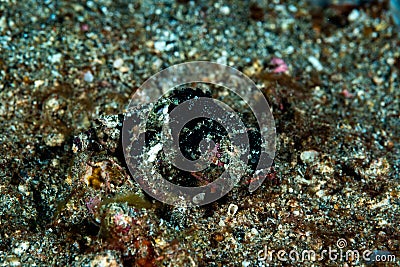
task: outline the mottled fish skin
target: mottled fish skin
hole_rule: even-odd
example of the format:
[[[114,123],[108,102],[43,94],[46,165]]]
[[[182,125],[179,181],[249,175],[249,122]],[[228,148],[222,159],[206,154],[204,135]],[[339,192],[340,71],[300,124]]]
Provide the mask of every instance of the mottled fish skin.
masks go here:
[[[313,5],[324,7],[330,6],[333,5],[341,6],[342,5],[349,5],[356,6],[361,5],[369,2],[373,0],[309,0],[309,2]]]
[[[347,5],[358,6],[373,1],[371,0],[309,0],[308,2],[313,5],[321,7],[325,7],[333,5]],[[390,6],[389,11],[391,14],[396,25],[400,27],[400,0],[390,0]]]
[[[390,0],[390,11],[394,21],[396,24],[396,25],[400,27],[400,0]]]

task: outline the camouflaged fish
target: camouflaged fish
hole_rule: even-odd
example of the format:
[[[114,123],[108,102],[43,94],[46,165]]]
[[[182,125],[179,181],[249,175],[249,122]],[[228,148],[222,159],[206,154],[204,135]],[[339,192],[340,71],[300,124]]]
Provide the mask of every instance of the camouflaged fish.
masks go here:
[[[354,6],[354,7],[358,6],[372,2],[372,0],[309,0],[310,4],[322,7],[333,6]],[[396,25],[400,27],[400,0],[390,0],[390,4],[389,11]]]

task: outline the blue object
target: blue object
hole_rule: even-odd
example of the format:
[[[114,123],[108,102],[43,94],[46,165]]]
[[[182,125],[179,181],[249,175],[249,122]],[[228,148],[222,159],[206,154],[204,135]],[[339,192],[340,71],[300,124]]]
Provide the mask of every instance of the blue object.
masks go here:
[[[394,21],[399,27],[400,25],[400,0],[390,0],[390,11],[392,15]]]

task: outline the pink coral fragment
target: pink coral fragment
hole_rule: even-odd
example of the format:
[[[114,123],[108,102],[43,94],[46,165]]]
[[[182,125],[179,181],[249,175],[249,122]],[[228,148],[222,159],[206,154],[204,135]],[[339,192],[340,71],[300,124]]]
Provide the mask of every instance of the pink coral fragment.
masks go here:
[[[351,93],[346,89],[345,89],[340,93],[346,98],[352,98],[355,96]]]
[[[275,66],[274,70],[273,68],[273,73],[280,73],[288,71],[288,66],[284,61],[283,59],[274,57],[270,62],[271,65]]]

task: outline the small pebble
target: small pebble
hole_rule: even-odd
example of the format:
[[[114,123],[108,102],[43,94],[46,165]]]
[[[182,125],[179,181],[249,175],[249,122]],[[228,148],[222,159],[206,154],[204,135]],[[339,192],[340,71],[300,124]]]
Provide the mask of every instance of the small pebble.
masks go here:
[[[45,140],[45,144],[51,147],[60,146],[62,145],[65,140],[65,136],[61,133],[56,133],[58,134],[49,134]]]
[[[300,158],[303,162],[307,163],[311,163],[315,161],[319,154],[317,151],[313,150],[308,150],[310,151],[303,151],[300,156]]]
[[[156,71],[159,71],[160,70],[163,63],[164,62],[160,59],[158,58],[154,60],[152,65],[152,69]]]
[[[85,32],[89,31],[89,27],[88,24],[82,24],[81,27],[81,31]]]
[[[44,81],[42,80],[36,80],[34,83],[35,88],[39,87],[44,84]]]
[[[223,56],[222,56],[218,58],[217,58],[216,62],[220,64],[225,64],[226,66],[227,62],[227,58]]]
[[[94,77],[90,71],[87,71],[84,75],[84,81],[89,82],[89,83],[93,82],[94,78]]]
[[[55,54],[51,56],[48,57],[49,60],[52,64],[59,63],[62,57],[62,54],[60,53],[56,53],[58,54]]]
[[[395,59],[393,58],[389,58],[386,60],[387,64],[389,64],[391,66],[395,64]]]
[[[289,11],[294,13],[298,11],[297,7],[293,5],[289,5],[288,8]]]
[[[346,89],[345,89],[341,92],[342,94],[345,98],[352,98],[355,96],[351,93]]]
[[[114,59],[113,66],[114,68],[119,69],[121,66],[122,68],[123,63],[124,63],[123,59],[119,58],[115,60]]]
[[[322,197],[326,195],[324,190],[320,189],[322,190],[320,190],[315,193],[316,195],[317,196],[321,198]]]
[[[154,48],[157,50],[161,52],[166,50],[166,42],[164,41],[158,41],[154,42]]]
[[[161,143],[159,143],[155,145],[146,153],[150,156],[149,157],[147,160],[150,162],[154,162],[154,161],[156,158],[159,151],[162,150],[163,146]]]
[[[225,15],[229,15],[230,13],[230,8],[227,6],[222,6],[220,9],[221,14]]]
[[[319,60],[315,57],[314,56],[310,56],[309,55],[308,60],[314,68],[318,71],[322,71],[323,69],[323,67]]]
[[[360,16],[360,11],[356,9],[353,9],[351,13],[348,16],[348,20],[352,22],[356,21]]]
[[[29,242],[24,242],[20,243],[18,247],[14,248],[14,253],[18,255],[20,255],[24,253],[29,247]]]
[[[257,229],[256,228],[252,228],[251,230],[251,234],[254,235],[258,235],[259,233]]]
[[[228,208],[228,216],[234,216],[236,213],[238,209],[238,206],[234,204],[230,204]]]
[[[377,76],[375,76],[372,78],[374,83],[377,85],[382,85],[385,81],[385,79],[381,77]]]
[[[125,73],[129,71],[129,68],[125,66],[123,66],[119,68],[119,71],[123,73]]]
[[[27,196],[29,196],[30,192],[28,190],[27,186],[24,184],[20,184],[18,187],[18,191],[23,194]]]

